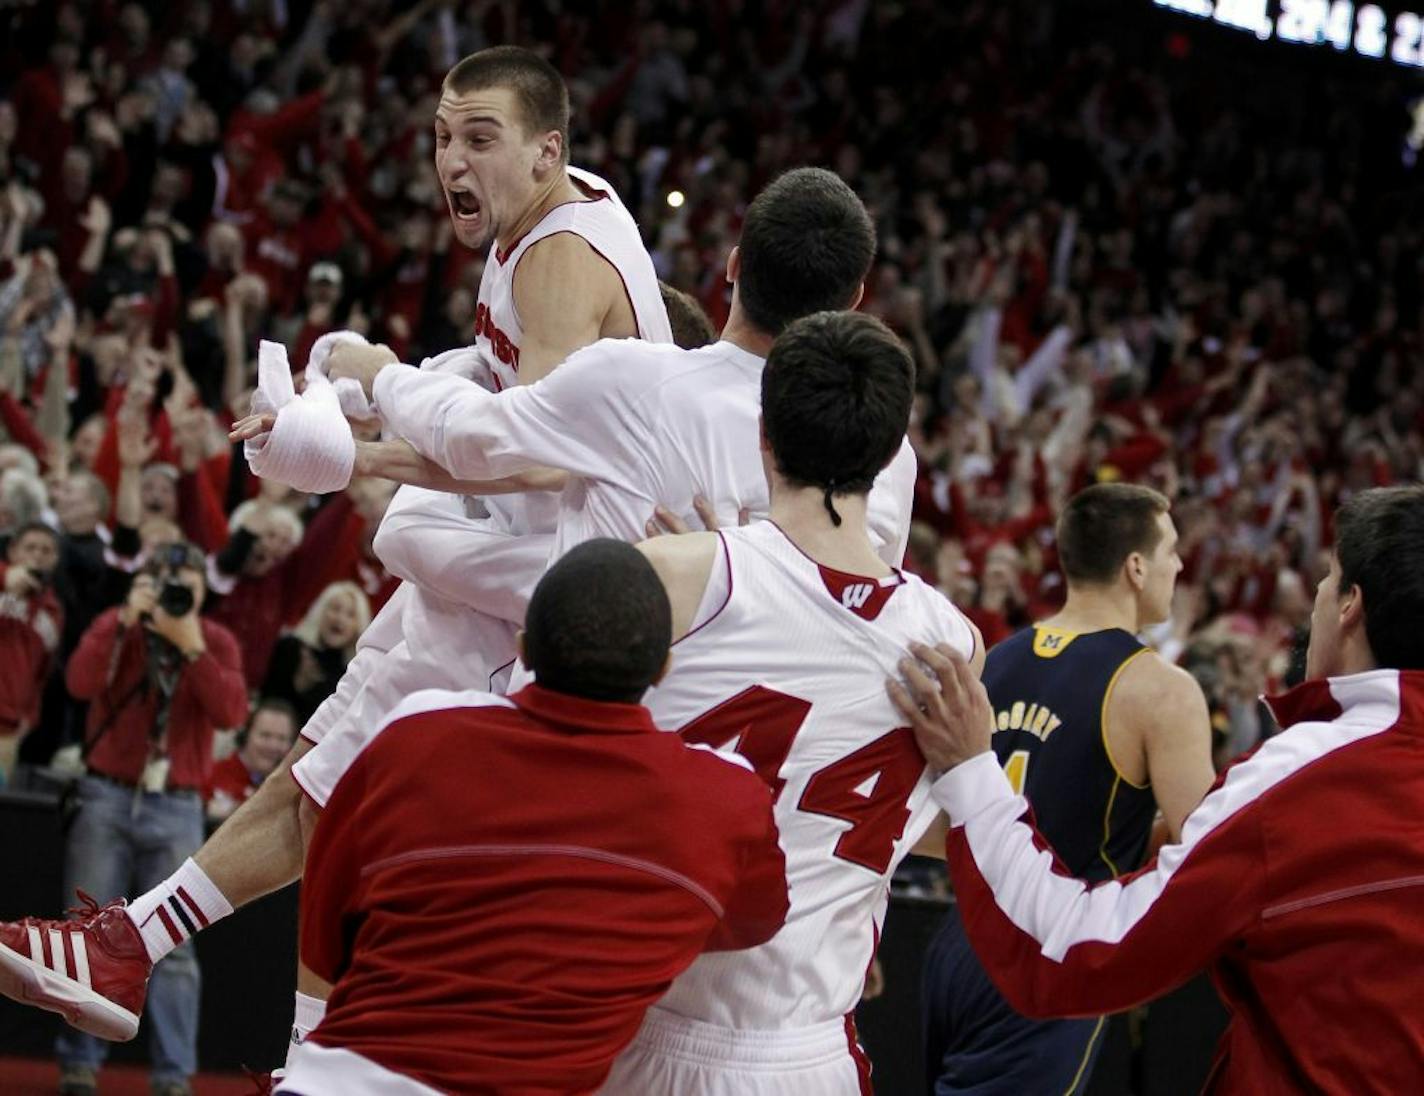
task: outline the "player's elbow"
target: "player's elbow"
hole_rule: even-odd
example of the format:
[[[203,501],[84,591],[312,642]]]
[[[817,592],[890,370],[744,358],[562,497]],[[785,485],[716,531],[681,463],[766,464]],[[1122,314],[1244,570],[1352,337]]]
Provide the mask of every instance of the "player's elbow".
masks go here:
[[[372,540],[372,552],[390,573],[406,581],[411,581],[408,551],[412,523],[399,514],[388,512],[380,524]]]

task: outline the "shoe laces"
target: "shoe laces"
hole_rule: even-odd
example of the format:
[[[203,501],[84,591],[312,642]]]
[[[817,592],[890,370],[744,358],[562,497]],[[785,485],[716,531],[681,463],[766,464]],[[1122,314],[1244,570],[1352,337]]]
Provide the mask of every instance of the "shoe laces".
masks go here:
[[[81,889],[76,888],[76,894],[82,905],[70,907],[64,911],[66,915],[72,915],[81,919],[90,919],[113,907],[121,907],[125,904],[122,899],[117,899],[102,907],[91,895]],[[21,919],[17,924],[23,927],[46,927],[54,923],[54,919],[32,916]]]
[[[70,907],[65,911],[67,915],[74,915],[82,919],[98,915],[108,906],[102,906],[89,894],[82,889],[76,888],[76,894],[83,905]],[[108,905],[118,904],[118,900]]]

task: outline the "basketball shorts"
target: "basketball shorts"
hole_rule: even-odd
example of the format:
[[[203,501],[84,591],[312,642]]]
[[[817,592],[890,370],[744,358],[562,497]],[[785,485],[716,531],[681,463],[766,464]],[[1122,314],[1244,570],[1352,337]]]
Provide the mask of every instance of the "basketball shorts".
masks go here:
[[[619,1057],[601,1091],[601,1096],[862,1096],[869,1093],[868,1068],[845,1019],[804,1028],[758,1031],[729,1029],[681,1017],[655,1007],[650,1009],[638,1034]]]

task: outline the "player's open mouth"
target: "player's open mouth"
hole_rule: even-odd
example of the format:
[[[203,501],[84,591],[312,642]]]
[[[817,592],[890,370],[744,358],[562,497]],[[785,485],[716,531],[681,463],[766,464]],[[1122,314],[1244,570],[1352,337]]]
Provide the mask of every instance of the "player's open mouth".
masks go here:
[[[451,205],[457,217],[461,219],[472,220],[478,217],[481,211],[481,206],[478,200],[469,192],[451,190],[449,193]]]

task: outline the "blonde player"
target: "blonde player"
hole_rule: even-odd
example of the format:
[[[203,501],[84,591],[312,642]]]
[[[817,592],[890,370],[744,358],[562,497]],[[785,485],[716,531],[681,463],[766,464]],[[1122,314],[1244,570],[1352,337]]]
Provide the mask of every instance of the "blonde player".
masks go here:
[[[356,377],[373,397],[387,427],[457,476],[477,480],[526,473],[545,465],[563,469],[575,476],[561,497],[554,556],[595,535],[639,541],[656,505],[666,503],[685,520],[694,520],[694,499],[702,495],[725,523],[735,523],[740,512],[765,517],[769,501],[757,443],[762,366],[773,340],[790,322],[817,311],[855,307],[875,249],[873,226],[862,202],[837,175],[821,169],[800,167],[779,177],[749,204],[739,243],[728,259],[727,275],[734,288],[729,320],[717,344],[692,350],[641,342],[604,340],[578,352],[540,383],[494,395],[459,379],[387,364],[374,357],[332,359],[332,375]],[[871,493],[871,534],[887,563],[899,565],[906,544],[916,467],[913,450],[904,442]]]
[[[538,379],[575,349],[603,336],[639,336],[666,341],[671,337],[653,269],[630,216],[603,181],[567,166],[568,95],[556,70],[528,51],[503,46],[473,55],[451,69],[444,86],[436,121],[436,166],[446,191],[456,236],[465,246],[491,248],[480,290],[476,354],[454,353],[428,363],[432,372],[489,373],[496,388]],[[136,1032],[151,964],[204,926],[300,876],[302,790],[288,775],[290,761],[171,879],[126,907],[119,901],[82,920],[36,923],[68,942],[62,954],[84,953],[87,963],[46,965],[42,956],[26,957],[28,976],[17,990],[26,1001],[60,1013],[76,1027],[108,1038],[128,1039]],[[490,671],[513,658],[513,625],[456,601],[531,589],[547,559],[554,495],[531,507],[514,494],[491,504],[489,519],[468,521],[465,544],[478,555],[480,574],[464,584],[447,572],[439,573],[440,596],[407,582],[373,623],[337,692],[305,728],[293,761],[310,749],[313,738],[336,741],[359,725],[372,723],[415,688],[484,686]],[[422,526],[447,530],[465,517],[464,502],[429,493],[400,495],[394,508],[403,518],[410,578],[432,561],[419,545]],[[299,998],[297,1029],[310,1028],[320,1017],[320,1002]],[[400,538],[385,538],[386,551],[401,551]],[[488,485],[491,490],[518,489],[522,482]]]

